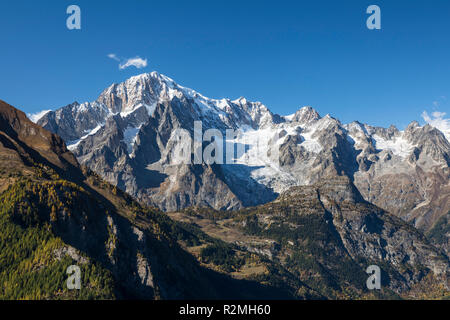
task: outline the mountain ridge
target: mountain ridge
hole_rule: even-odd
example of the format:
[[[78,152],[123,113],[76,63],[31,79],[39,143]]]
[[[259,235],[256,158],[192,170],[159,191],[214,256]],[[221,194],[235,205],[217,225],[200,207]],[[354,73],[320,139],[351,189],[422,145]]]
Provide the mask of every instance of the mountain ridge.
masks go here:
[[[449,184],[450,145],[443,133],[430,125],[421,126],[414,121],[403,131],[395,127],[381,128],[355,122],[344,124],[329,115],[322,117],[312,107],[304,107],[288,117],[274,114],[260,102],[250,102],[245,99],[209,99],[195,91],[179,85],[171,79],[156,72],[133,77],[124,82],[112,85],[103,91],[93,103],[70,105],[44,115],[37,123],[62,136],[80,161],[109,181],[141,200],[171,212],[192,205],[202,205],[225,210],[266,203],[291,186],[312,184],[328,174],[349,176],[354,181],[364,198],[428,231],[450,208]],[[264,157],[252,157],[247,151],[231,165],[203,166],[201,170],[212,174],[199,176],[191,164],[173,164],[174,154],[185,147],[172,133],[178,130],[187,130],[193,137],[195,121],[202,121],[203,130],[216,129],[224,133],[228,129],[238,130],[242,135],[233,139],[231,143],[248,145],[250,149],[262,146],[261,152]],[[206,185],[218,185],[216,201]],[[407,192],[403,192],[397,181],[413,185]]]

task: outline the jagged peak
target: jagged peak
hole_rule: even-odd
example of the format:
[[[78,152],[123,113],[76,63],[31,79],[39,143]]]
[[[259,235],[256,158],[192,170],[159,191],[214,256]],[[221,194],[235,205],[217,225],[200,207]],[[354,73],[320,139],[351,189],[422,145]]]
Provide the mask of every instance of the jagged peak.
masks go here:
[[[251,101],[246,98],[247,97],[241,96],[239,98],[232,100],[232,102],[237,103],[245,104],[250,103],[257,103],[261,104],[261,102],[257,101]]]
[[[398,131],[398,129],[395,125],[391,124],[388,129],[390,129],[388,130]]]
[[[300,113],[304,114],[307,113],[311,113],[319,115],[319,114],[316,109],[315,109],[311,106],[304,106],[300,108],[296,113]]]
[[[319,114],[315,109],[310,106],[305,106],[301,108],[292,116],[291,120],[295,122],[306,123],[319,120],[321,118]]]
[[[101,96],[105,94],[109,94],[118,88],[122,86],[127,87],[134,85],[139,82],[146,82],[152,79],[170,86],[177,86],[176,82],[172,79],[156,71],[153,71],[149,73],[144,73],[133,76],[121,82],[114,83],[107,87],[100,95]]]
[[[366,133],[366,125],[356,120],[357,121],[352,121],[351,123],[347,124],[344,125],[344,128],[350,132],[355,131],[357,131]]]
[[[406,131],[410,131],[418,128],[421,128],[420,124],[416,121],[413,121],[407,126]]]

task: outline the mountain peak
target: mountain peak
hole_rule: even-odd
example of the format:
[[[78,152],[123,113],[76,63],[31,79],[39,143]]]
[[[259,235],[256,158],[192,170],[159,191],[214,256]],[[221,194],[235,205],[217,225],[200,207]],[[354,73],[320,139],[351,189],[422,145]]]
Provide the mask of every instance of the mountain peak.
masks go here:
[[[319,114],[315,109],[310,106],[304,106],[297,111],[292,118],[292,121],[297,122],[303,123],[307,123],[321,119],[320,115]]]
[[[416,121],[412,121],[408,126],[406,129],[406,131],[415,130],[413,129],[420,128],[420,124]]]
[[[231,101],[235,103],[246,104],[248,103],[247,99],[244,97],[242,96],[238,98],[238,99]]]
[[[311,106],[304,106],[291,116],[281,117],[273,113],[260,102],[251,102],[242,96],[236,100],[208,98],[193,90],[178,84],[171,79],[155,71],[135,76],[104,91],[97,101],[75,107],[62,109],[46,114],[38,123],[61,136],[70,146],[82,164],[98,171],[111,182],[150,203],[156,201],[163,210],[175,210],[206,201],[215,208],[232,208],[266,201],[291,186],[316,183],[326,174],[347,174],[366,200],[374,202],[389,211],[400,212],[401,216],[422,203],[420,210],[429,210],[437,214],[423,223],[428,227],[446,210],[447,201],[432,198],[419,192],[423,187],[415,167],[419,163],[427,173],[448,163],[450,147],[443,137],[413,123],[409,131],[401,132],[393,127],[386,129],[356,122],[344,125],[329,115],[323,117]],[[217,129],[224,133],[228,129],[241,129],[243,135],[234,139],[236,143],[249,146],[248,150],[262,149],[264,155],[274,156],[266,161],[254,156],[249,163],[250,151],[241,159],[244,165],[223,167],[230,172],[226,177],[232,188],[222,187],[224,201],[218,201],[203,194],[216,178],[205,174],[202,189],[194,192],[188,187],[179,188],[180,173],[170,173],[172,155],[184,144],[171,133],[180,128],[192,133],[195,121],[202,121],[202,130]],[[403,179],[402,183],[410,185],[417,192],[403,193],[397,185],[389,189],[376,189],[376,185],[396,183],[397,179]],[[152,165],[160,176],[150,176],[142,181],[140,174],[147,171],[148,165]],[[441,181],[449,181],[445,173],[436,173],[436,190],[441,189]],[[167,186],[177,194],[166,199]],[[186,182],[197,173],[186,170]],[[279,161],[273,162],[276,147],[279,151]],[[276,135],[288,138],[265,139]],[[150,188],[148,183],[151,179],[155,186]],[[403,203],[411,203],[407,209]]]

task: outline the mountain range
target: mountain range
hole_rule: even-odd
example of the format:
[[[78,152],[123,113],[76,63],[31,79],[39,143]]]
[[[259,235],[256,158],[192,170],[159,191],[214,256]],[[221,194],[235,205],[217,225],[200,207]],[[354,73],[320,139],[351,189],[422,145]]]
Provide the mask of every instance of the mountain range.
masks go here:
[[[430,231],[437,223],[448,217],[450,209],[450,143],[444,133],[429,125],[422,126],[413,121],[403,132],[392,126],[388,128],[375,127],[357,122],[344,124],[329,115],[322,117],[312,107],[303,107],[290,116],[281,116],[273,113],[260,102],[249,102],[245,98],[216,100],[208,98],[191,89],[185,88],[166,76],[154,72],[133,77],[122,83],[112,85],[103,91],[95,102],[80,104],[76,102],[45,114],[37,120],[38,124],[62,137],[81,164],[86,165],[109,182],[132,195],[138,200],[169,212],[192,206],[209,207],[219,210],[233,210],[270,202],[293,186],[306,186],[319,182],[326,176],[346,176],[352,181],[364,199],[426,231]],[[194,137],[194,121],[202,121],[203,130],[215,129],[225,133],[226,129],[238,130],[240,134],[228,141],[235,144],[245,143],[245,151],[235,157],[235,163],[193,165],[189,163],[178,163],[174,160],[185,142],[172,132],[182,129]],[[252,156],[251,151],[257,148],[263,157]],[[277,159],[270,157],[271,153],[277,155]]]
[[[449,143],[445,134],[433,127],[412,122],[403,132],[392,126],[386,129],[355,122],[346,125],[328,115],[322,117],[312,107],[304,107],[291,116],[275,115],[262,103],[245,100],[209,99],[154,71],[108,87],[93,103],[73,103],[55,111],[44,112],[32,122],[17,109],[0,100],[0,299],[334,299],[446,299],[450,298],[449,255]],[[214,138],[213,146],[233,144],[233,161],[221,163],[192,162],[196,155],[195,138],[199,120],[204,131],[227,137],[221,144]],[[83,287],[78,291],[69,290],[65,285],[67,266],[81,266]],[[381,269],[381,290],[368,290],[366,269],[372,264]],[[204,139],[200,145],[202,152],[212,146]]]
[[[200,231],[173,221],[157,209],[141,205],[130,197],[85,167],[81,167],[60,137],[31,122],[24,113],[0,100],[0,300],[39,299],[246,299],[294,298],[287,290],[266,285],[250,280],[236,279],[203,266],[186,250],[181,247],[178,240],[194,245],[222,244],[220,240],[211,239]],[[71,264],[81,268],[81,290],[70,291],[66,285],[67,276],[66,270]]]

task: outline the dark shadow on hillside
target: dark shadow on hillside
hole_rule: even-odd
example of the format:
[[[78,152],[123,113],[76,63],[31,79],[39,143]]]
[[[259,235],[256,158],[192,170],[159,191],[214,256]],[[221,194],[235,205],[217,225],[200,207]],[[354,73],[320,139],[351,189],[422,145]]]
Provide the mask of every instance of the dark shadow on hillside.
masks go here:
[[[151,170],[143,168],[144,169],[135,169],[134,171],[136,179],[136,182],[139,189],[157,188],[161,187],[160,186],[165,180],[168,176],[168,175],[159,172],[155,170]]]
[[[240,199],[244,206],[254,206],[267,203],[276,199],[279,194],[275,192],[270,188],[260,183],[251,177],[251,172],[255,170],[263,168],[262,166],[248,166],[240,164],[224,164],[226,165],[215,166],[217,172],[221,178],[235,195]]]

